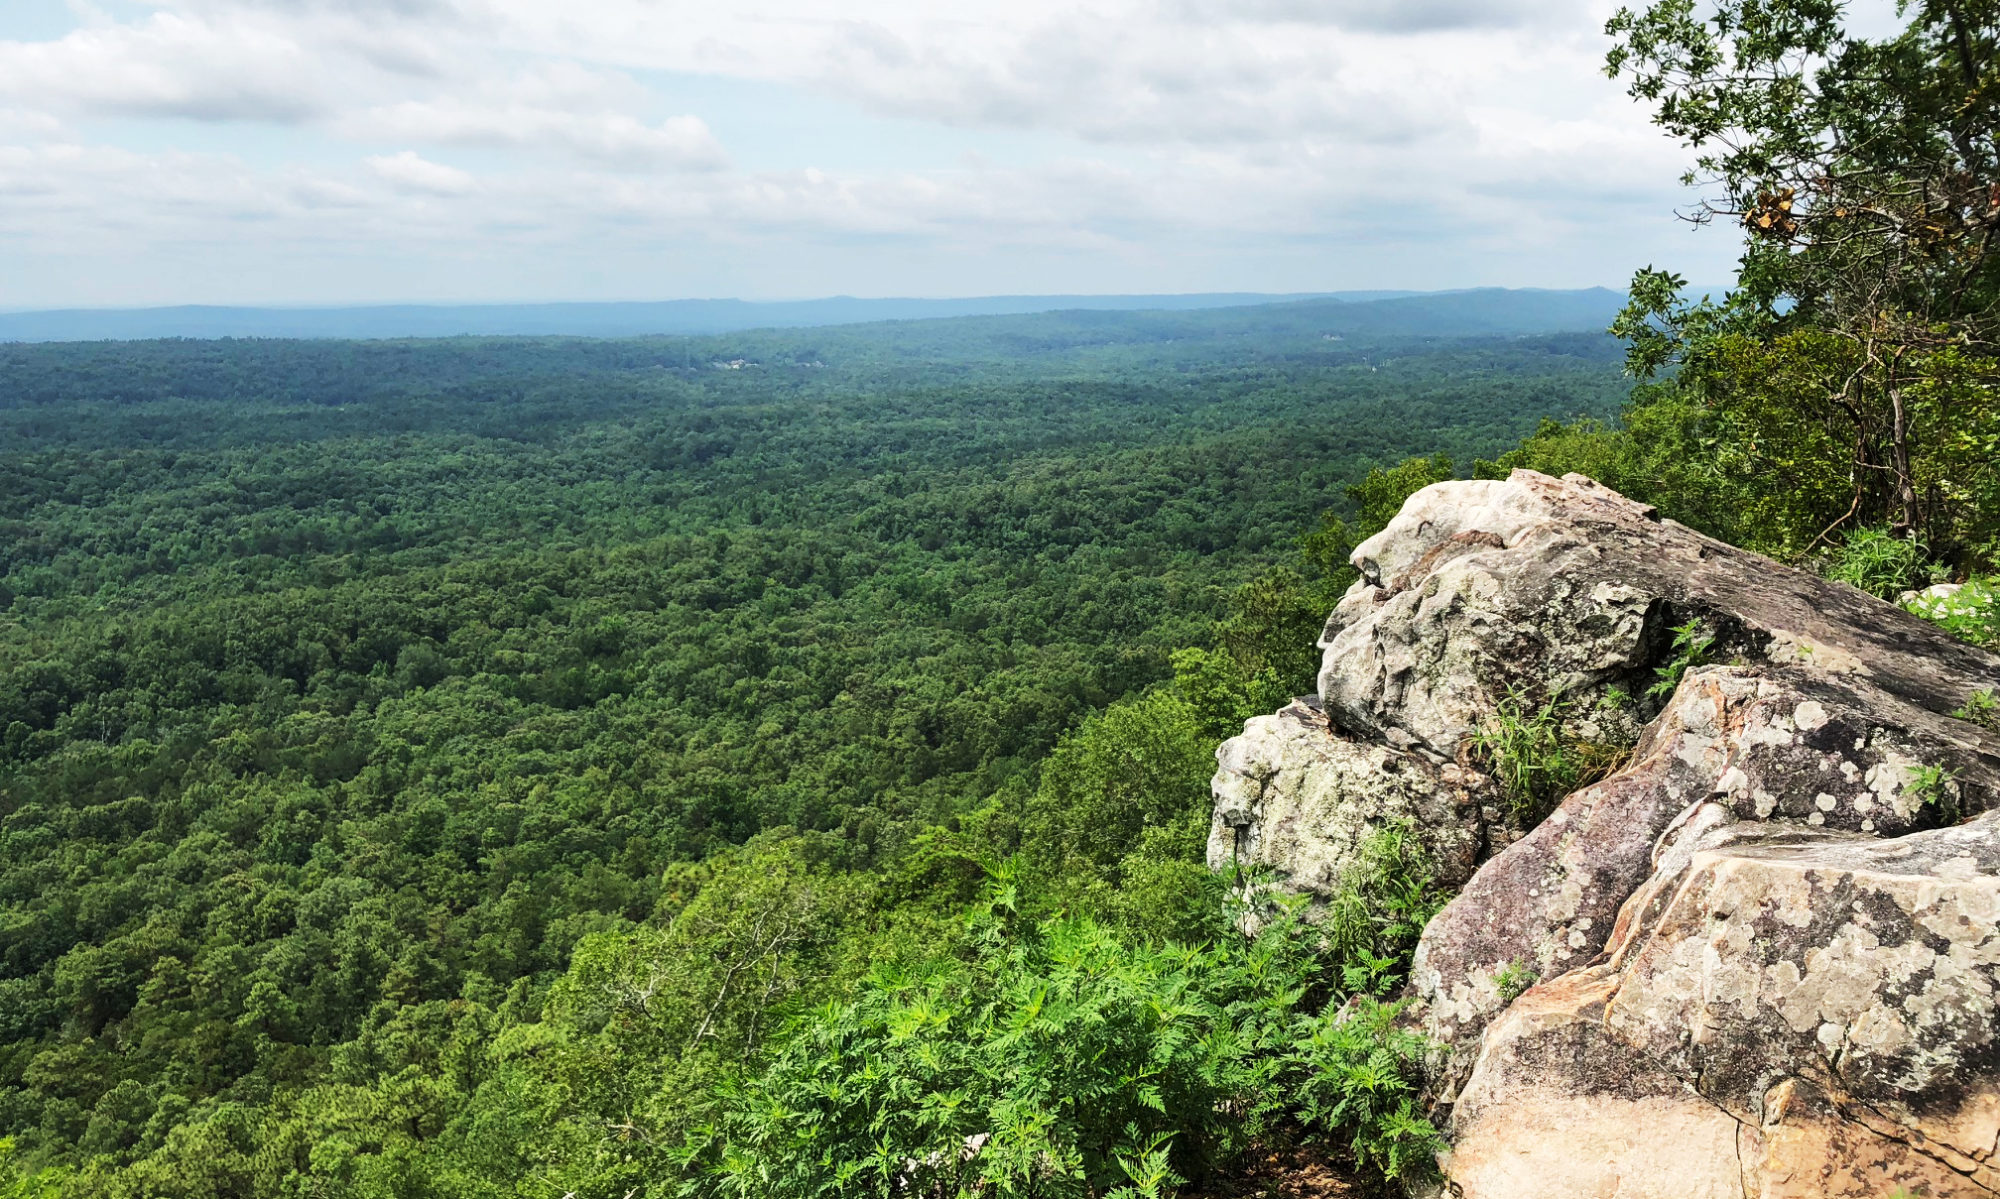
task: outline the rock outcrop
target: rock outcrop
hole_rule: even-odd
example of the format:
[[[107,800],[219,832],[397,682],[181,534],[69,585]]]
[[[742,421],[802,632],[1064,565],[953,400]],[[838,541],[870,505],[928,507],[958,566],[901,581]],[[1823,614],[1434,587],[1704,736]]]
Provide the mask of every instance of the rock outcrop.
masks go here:
[[[1350,740],[1332,731],[1324,711],[1311,701],[1299,701],[1273,715],[1247,721],[1244,734],[1225,743],[1218,753],[1219,770],[1213,784],[1215,804],[1207,856],[1217,869],[1234,860],[1270,865],[1280,886],[1324,895],[1331,892],[1369,830],[1393,821],[1409,820],[1447,886],[1462,886],[1488,854],[1487,828],[1500,820],[1498,787],[1480,772],[1386,745]]]
[[[2000,1193],[2000,1004],[2000,812],[1963,825],[1886,839],[1772,823],[1727,823],[1716,804],[1665,839],[1661,867],[1628,902],[1603,958],[1530,989],[1491,1023],[1455,1111],[1449,1175],[1467,1197],[1566,1193],[1683,1199],[1692,1195],[1884,1198],[1897,1189],[1931,1197]]]
[[[1362,577],[1327,623],[1319,699],[1255,721],[1220,750],[1210,859],[1259,862],[1296,890],[1330,894],[1361,838],[1382,821],[1407,817],[1461,893],[1426,929],[1413,971],[1411,1017],[1444,1047],[1434,1084],[1439,1114],[1450,1118],[1449,1184],[1471,1199],[1568,1194],[1597,1197],[2000,1194],[2000,735],[1953,715],[1978,691],[2000,688],[2000,661],[1879,600],[1706,538],[1588,481],[1517,471],[1508,481],[1441,483],[1412,497],[1394,523],[1354,553]],[[1633,747],[1623,769],[1572,794],[1525,836],[1470,745],[1502,708],[1553,704],[1571,743]],[[1691,621],[1710,644],[1699,658],[1674,639]],[[1646,694],[1679,677],[1665,702]]]

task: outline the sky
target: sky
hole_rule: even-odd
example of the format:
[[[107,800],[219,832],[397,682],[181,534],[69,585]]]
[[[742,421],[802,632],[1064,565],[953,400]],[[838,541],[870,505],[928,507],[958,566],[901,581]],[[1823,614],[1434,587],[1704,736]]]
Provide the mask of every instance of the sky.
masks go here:
[[[1602,70],[1609,3],[1587,0],[490,0],[0,0],[0,309],[202,303],[301,304],[1241,291],[1622,285],[1636,267],[1656,263],[1701,281],[1728,278],[1735,239],[1676,219],[1686,158]]]

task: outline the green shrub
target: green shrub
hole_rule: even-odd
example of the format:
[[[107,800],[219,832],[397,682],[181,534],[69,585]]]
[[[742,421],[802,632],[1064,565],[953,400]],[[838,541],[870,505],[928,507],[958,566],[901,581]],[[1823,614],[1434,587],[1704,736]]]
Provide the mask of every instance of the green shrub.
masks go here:
[[[1022,846],[1031,863],[1052,878],[1083,871],[1106,872],[1138,847],[1148,827],[1191,824],[1205,829],[1209,803],[1208,782],[1214,771],[1214,742],[1198,711],[1172,687],[1160,687],[1112,705],[1063,737],[1043,764],[1039,785],[1026,810]]]
[[[1902,592],[1930,583],[1930,566],[1925,548],[1915,541],[1897,537],[1881,528],[1863,528],[1850,533],[1826,568],[1827,578],[1848,584],[1879,598],[1892,600]]]
[[[1161,1194],[1241,1152],[1272,1116],[1271,1092],[1307,981],[1307,959],[1282,935],[1247,944],[1188,948],[1129,943],[1095,920],[1067,918],[1011,929],[1010,899],[992,902],[976,958],[878,968],[849,1003],[828,1005],[807,1022],[768,1071],[727,1092],[705,1174],[715,1194],[750,1196],[936,1194],[1099,1196],[1130,1186],[1142,1194]]]
[[[1343,1008],[1322,1013],[1285,1061],[1294,1089],[1297,1118],[1310,1127],[1344,1131],[1355,1162],[1392,1180],[1416,1180],[1435,1174],[1435,1156],[1445,1146],[1442,1136],[1420,1110],[1418,1081],[1421,1062],[1430,1045],[1423,1037],[1395,1026],[1401,1006],[1362,997]]]
[[[1992,688],[1973,692],[1964,704],[1951,714],[1956,718],[2000,730],[2000,700]]]
[[[1067,916],[1036,922],[1022,916],[1017,867],[1001,867],[986,900],[973,910],[968,955],[878,966],[843,1002],[829,1003],[802,1021],[765,1070],[745,1074],[719,1091],[718,1117],[671,1154],[695,1193],[751,1199],[912,1194],[1158,1199],[1227,1170],[1257,1139],[1304,1131],[1341,1140],[1358,1164],[1390,1181],[1427,1175],[1442,1139],[1418,1107],[1421,1062],[1431,1045],[1396,1025],[1397,1007],[1322,984],[1344,975],[1336,946],[1346,942],[1365,954],[1395,949],[1394,970],[1405,970],[1412,925],[1435,906],[1436,889],[1406,829],[1380,839],[1366,877],[1384,888],[1359,899],[1369,931],[1342,943],[1292,901],[1278,904],[1255,939],[1232,933],[1195,947],[1132,939],[1090,918]]]
[[[1342,987],[1352,994],[1381,997],[1399,987],[1424,926],[1448,900],[1448,894],[1437,884],[1434,868],[1415,836],[1414,823],[1404,820],[1377,829],[1363,843],[1328,901],[1321,925],[1327,934],[1329,951],[1341,965]]]
[[[67,1169],[45,1170],[26,1175],[16,1174],[16,1141],[11,1137],[0,1137],[0,1199],[56,1199],[71,1174]]]
[[[1990,577],[1975,577],[1948,597],[1920,597],[1906,606],[1906,610],[1936,623],[1947,632],[1970,643],[1986,646],[2000,646],[2000,581]]]

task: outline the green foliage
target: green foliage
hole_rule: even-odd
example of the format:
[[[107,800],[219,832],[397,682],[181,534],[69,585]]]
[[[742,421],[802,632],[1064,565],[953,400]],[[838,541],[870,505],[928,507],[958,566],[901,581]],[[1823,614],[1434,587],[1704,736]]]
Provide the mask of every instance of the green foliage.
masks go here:
[[[1406,820],[1376,828],[1362,841],[1326,903],[1320,926],[1332,957],[1342,964],[1342,986],[1351,994],[1383,998],[1400,988],[1423,928],[1450,898],[1437,881],[1431,861],[1418,842],[1414,825]]]
[[[1690,301],[1682,278],[1650,267],[1633,278],[1630,305],[1613,330],[1629,342],[1629,368],[1686,413],[1704,452],[1685,460],[1721,484],[1706,505],[1635,420],[1633,456],[1665,467],[1655,475],[1620,464],[1653,503],[1726,539],[1800,559],[1855,527],[1888,526],[1962,567],[1971,563],[2000,525],[1995,448],[2000,419],[1992,385],[2000,358],[2000,257],[1993,256],[1989,180],[2000,160],[1990,137],[1995,98],[1989,80],[2000,45],[2000,16],[1988,8],[1928,3],[1907,6],[1901,32],[1875,41],[1849,31],[1842,6],[1813,0],[1728,0],[1701,10],[1681,0],[1659,0],[1615,15],[1608,67],[1695,158],[1686,180],[1709,191],[1697,220],[1729,219],[1743,230],[1744,251],[1735,288],[1720,301]]]
[[[1952,713],[1955,718],[1994,727],[2000,730],[2000,700],[1992,689],[1974,691],[1963,706]]]
[[[1500,701],[1472,739],[1472,747],[1501,785],[1518,823],[1530,829],[1550,813],[1570,792],[1610,775],[1624,763],[1627,748],[1574,735],[1567,724],[1574,704],[1557,694],[1537,704],[1525,690],[1516,687]]]
[[[1538,981],[1538,974],[1523,961],[1515,960],[1507,963],[1494,977],[1493,981],[1498,995],[1503,1003],[1511,1003]]]
[[[1213,744],[1194,707],[1173,688],[1159,688],[1091,717],[1058,744],[1043,766],[1040,783],[1023,819],[1022,846],[1038,869],[1055,879],[1079,869],[1101,873],[1115,885],[1120,862],[1137,848],[1147,828],[1177,829],[1191,847],[1206,836],[1207,777],[1213,773]]]
[[[672,1177],[678,1130],[713,1118],[717,1072],[761,1070],[798,1020],[849,993],[870,966],[966,953],[957,912],[981,890],[986,865],[1021,852],[1023,919],[1088,919],[1122,941],[1201,946],[1223,938],[1224,884],[1202,864],[1214,743],[1313,684],[1319,626],[1349,581],[1352,543],[1443,466],[1366,473],[1414,454],[1493,455],[1552,413],[1610,415],[1618,400],[1614,345],[1598,336],[1411,340],[1355,328],[1329,343],[1322,310],[1254,339],[1246,316],[1124,315],[634,341],[190,342],[0,347],[0,866],[0,1124],[20,1147],[8,1169],[82,1197],[625,1195]],[[1148,1179],[1178,1150],[1139,1138],[1118,1150]],[[756,358],[759,371],[708,371],[703,358]]]
[[[1663,700],[1671,697],[1689,670],[1705,663],[1715,640],[1714,636],[1705,632],[1699,619],[1692,619],[1674,628],[1670,659],[1655,670],[1657,680],[1647,691],[1648,699]]]
[[[1232,598],[1230,617],[1221,627],[1221,642],[1237,672],[1245,677],[1247,686],[1272,703],[1281,704],[1294,694],[1309,691],[1320,660],[1316,642],[1339,595],[1333,583],[1344,578],[1338,575],[1309,579],[1288,566],[1279,566],[1240,588]]]
[[[1954,636],[1977,645],[2000,646],[2000,582],[1990,576],[1972,578],[1949,597],[1920,596],[1906,606],[1909,611],[1932,621]]]
[[[1285,1121],[1338,1135],[1359,1163],[1392,1180],[1426,1175],[1441,1138],[1416,1107],[1416,1081],[1427,1042],[1395,1025],[1396,1008],[1364,998],[1344,1009],[1313,985],[1324,969],[1321,938],[1294,910],[1281,913],[1253,940],[1231,934],[1193,948],[1131,940],[1086,917],[1025,918],[1010,869],[973,918],[971,954],[877,968],[850,998],[816,1012],[766,1070],[725,1087],[717,1119],[691,1135],[675,1159],[700,1193],[732,1196],[871,1195],[889,1191],[1037,1195],[1172,1194],[1180,1184],[1208,1179]]]
[[[1921,765],[1911,769],[1910,791],[1925,806],[1938,808],[1946,820],[1954,819],[1957,812],[1957,788],[1953,774],[1945,766]]]
[[[837,969],[843,934],[872,907],[867,878],[826,865],[838,847],[780,829],[698,864],[676,863],[667,868],[654,920],[636,930],[592,933],[577,942],[565,975],[549,989],[543,1016],[553,1024],[593,1030],[616,1030],[616,1047],[636,1063],[665,1064],[715,1051],[734,1058],[754,1054],[766,1039],[780,1030],[797,996],[815,992]]]
[[[0,1199],[58,1199],[67,1180],[67,1172],[60,1170],[44,1170],[25,1175],[15,1172],[16,1143],[13,1137],[0,1137]]]
[[[1495,460],[1477,460],[1472,469],[1473,477],[1503,479],[1514,469],[1527,469],[1558,477],[1570,473],[1580,473],[1619,490],[1625,484],[1625,461],[1631,444],[1623,431],[1596,420],[1585,419],[1569,424],[1546,418],[1527,439]]]
[[[1859,529],[1850,533],[1826,569],[1826,576],[1883,599],[1893,599],[1903,591],[1924,586],[1931,581],[1931,572],[1924,547],[1910,539],[1897,537],[1885,529]]]
[[[1138,946],[1086,919],[1066,919],[1011,933],[989,927],[972,962],[941,961],[872,973],[853,1001],[825,1009],[806,1025],[767,1072],[726,1095],[711,1168],[715,1193],[729,1195],[874,1195],[905,1186],[918,1191],[1088,1196],[1143,1181],[1163,1151],[1176,1178],[1197,1176],[1243,1149],[1257,1125],[1227,1118],[1220,1109],[1252,1099],[1272,1077],[1256,1058],[1276,1046],[1287,1027],[1286,992],[1267,992],[1255,971],[1274,962],[1225,951]]]
[[[1364,997],[1343,1008],[1324,1012],[1289,1056],[1286,1065],[1296,1091],[1297,1117],[1308,1126],[1346,1132],[1353,1159],[1392,1181],[1421,1181],[1436,1175],[1435,1156],[1445,1147],[1442,1135],[1422,1113],[1417,1086],[1424,1057],[1433,1047],[1420,1036],[1396,1025],[1401,1006]]]

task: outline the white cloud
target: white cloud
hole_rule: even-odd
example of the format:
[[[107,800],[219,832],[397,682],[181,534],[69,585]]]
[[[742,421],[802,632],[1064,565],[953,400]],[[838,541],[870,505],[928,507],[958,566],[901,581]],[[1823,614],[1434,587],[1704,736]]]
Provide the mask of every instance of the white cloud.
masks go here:
[[[1263,21],[1332,26],[1350,30],[1401,33],[1414,33],[1461,29],[1497,29],[1558,26],[1581,17],[1586,7],[1575,0],[1178,0],[1169,10],[1201,22],[1237,20]]]
[[[49,113],[26,108],[0,107],[0,144],[14,144],[52,139],[66,135],[65,123]]]
[[[220,25],[161,11],[132,24],[109,23],[82,28],[52,42],[0,41],[0,95],[60,111],[103,114],[167,116],[209,120],[296,122],[323,109],[314,81],[320,76],[311,50],[272,28],[246,24]]]
[[[392,155],[371,156],[365,160],[367,167],[378,177],[400,190],[437,196],[461,196],[472,191],[477,182],[473,175],[463,170],[422,158],[413,151],[405,150]]]
[[[1574,0],[1107,0],[1079,5],[1051,0],[994,0],[944,7],[901,0],[871,0],[830,13],[820,0],[767,0],[756,7],[663,8],[649,0],[597,0],[587,21],[531,0],[489,0],[510,45],[546,47],[594,61],[780,81],[847,98],[886,114],[966,126],[1055,131],[1103,143],[1273,142],[1311,133],[1365,140],[1406,136],[1410,129],[1451,123],[1448,108],[1464,77],[1530,76],[1555,64],[1583,89],[1606,88],[1595,68],[1602,17]]]
[[[561,60],[531,72],[430,96],[376,106],[342,117],[335,128],[353,138],[478,147],[552,150],[609,166],[635,169],[714,170],[727,166],[727,154],[706,123],[695,115],[679,115],[653,121],[634,114],[648,105],[651,95],[623,73],[593,70]]]
[[[579,277],[626,295],[691,293],[1290,288],[1415,284],[1616,282],[1645,260],[1686,261],[1672,213],[1680,157],[1600,73],[1605,0],[978,0],[942,8],[929,0],[759,0],[758,5],[664,5],[652,0],[152,0],[159,11],[126,21],[99,18],[54,41],[10,41],[0,12],[0,227],[53,247],[117,247],[135,264],[195,244],[279,261],[317,246],[397,298],[414,261],[518,261],[530,281],[577,261]],[[0,303],[32,303],[33,275],[0,270]],[[77,273],[50,270],[41,285],[66,286]],[[815,134],[782,136],[794,116]],[[261,124],[284,139],[238,135]]]
[[[724,150],[700,117],[676,116],[651,125],[631,116],[615,112],[573,113],[524,105],[480,106],[449,98],[432,101],[411,101],[370,110],[351,121],[346,128],[395,140],[476,147],[552,148],[616,166],[703,170],[719,169],[728,163]]]

